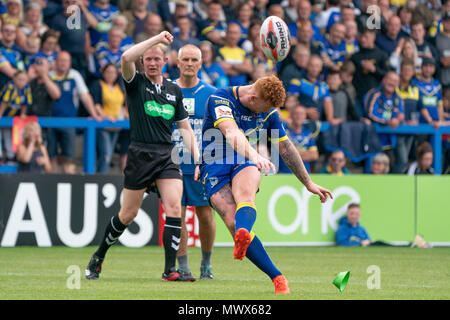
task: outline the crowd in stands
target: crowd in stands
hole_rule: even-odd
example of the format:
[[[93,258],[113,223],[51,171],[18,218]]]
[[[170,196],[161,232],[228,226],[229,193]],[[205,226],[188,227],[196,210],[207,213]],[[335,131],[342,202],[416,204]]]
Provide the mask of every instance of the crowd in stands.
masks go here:
[[[290,138],[298,148],[310,173],[351,174],[346,165],[355,161],[346,151],[327,148],[327,136],[319,130],[322,121],[344,128],[347,123],[359,123],[358,131],[374,124],[395,128],[402,124],[429,124],[436,128],[450,124],[450,1],[436,0],[214,0],[0,0],[0,117],[36,115],[43,117],[91,117],[99,121],[103,119],[114,121],[128,117],[120,68],[120,59],[123,52],[132,45],[166,30],[175,35],[168,61],[163,70],[164,77],[175,79],[180,75],[177,66],[177,50],[187,43],[201,47],[203,65],[198,77],[218,88],[248,84],[265,75],[276,74],[283,81],[287,94],[285,105],[280,110],[280,117],[285,122]],[[11,129],[0,128],[0,161],[26,163],[34,159],[45,172],[76,172],[74,161],[77,131],[73,128],[38,130],[40,138],[27,137],[16,155],[11,150]],[[380,153],[367,168],[367,173],[379,174],[394,173],[432,173],[433,150],[429,144],[430,136],[406,134],[401,135],[379,134]],[[286,22],[290,33],[292,46],[287,58],[278,64],[267,60],[261,50],[259,35],[262,22],[270,15],[277,15]],[[119,152],[122,169],[125,163],[129,137],[127,130],[98,130],[97,173],[109,173],[113,153]],[[443,138],[443,171],[449,173],[450,157],[450,139],[448,135]],[[281,162],[280,172],[289,174],[289,169]],[[318,162],[321,155],[325,159],[324,164]]]

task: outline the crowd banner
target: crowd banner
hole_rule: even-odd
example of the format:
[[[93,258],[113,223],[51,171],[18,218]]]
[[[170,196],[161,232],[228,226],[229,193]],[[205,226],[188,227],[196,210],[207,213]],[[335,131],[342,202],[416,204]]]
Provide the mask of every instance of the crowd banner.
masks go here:
[[[334,198],[322,204],[317,196],[312,194],[292,175],[263,176],[256,199],[257,217],[253,230],[265,245],[287,246],[334,245],[336,231],[349,203],[360,203],[362,210],[361,223],[367,230],[373,242],[378,240],[398,244],[405,244],[413,241],[416,234],[423,235],[426,241],[436,245],[450,245],[450,198],[448,194],[450,187],[450,177],[445,176],[365,175],[334,176],[328,175],[312,175],[313,181],[331,190]],[[72,247],[81,247],[100,244],[106,224],[119,211],[122,199],[123,177],[107,175],[62,175],[2,174],[0,178],[0,247],[9,247],[26,245],[43,247],[61,245]],[[147,194],[135,220],[119,239],[119,244],[129,247],[141,247],[147,245],[161,245],[161,235],[164,223],[163,208],[155,193]],[[188,232],[188,245],[200,247],[198,223],[193,207],[187,207],[186,219]],[[217,229],[215,246],[233,246],[233,239],[216,212],[215,217]]]
[[[316,183],[331,190],[334,199],[322,204],[317,195],[311,194],[292,174],[263,177],[256,199],[257,217],[253,230],[265,245],[333,245],[335,241],[335,233],[339,225],[340,219],[345,216],[347,205],[352,202],[360,203],[362,209],[361,224],[366,228],[372,239],[395,243],[403,243],[412,241],[415,233],[415,198],[414,177],[393,175],[387,176],[350,175],[346,176],[312,175],[312,180]],[[216,215],[217,232],[216,241],[218,245],[232,245],[232,239],[229,233],[220,221],[220,217]]]
[[[57,245],[62,245],[72,247],[82,247],[90,245],[98,245],[103,238],[106,225],[112,217],[119,212],[122,199],[123,177],[106,175],[64,175],[14,174],[2,174],[0,178],[0,192],[2,201],[0,203],[0,247],[10,247],[24,245],[45,247]],[[139,247],[150,244],[158,245],[158,200],[155,194],[146,195],[144,201],[135,220],[119,239],[120,244],[131,247]]]

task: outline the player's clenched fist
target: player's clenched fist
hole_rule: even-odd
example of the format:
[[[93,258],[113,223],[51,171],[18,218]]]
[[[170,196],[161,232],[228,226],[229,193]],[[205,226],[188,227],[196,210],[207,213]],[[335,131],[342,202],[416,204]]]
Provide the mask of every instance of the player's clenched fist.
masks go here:
[[[164,44],[166,45],[170,45],[173,41],[174,38],[172,34],[166,31],[162,31],[157,37],[158,37],[159,42]]]

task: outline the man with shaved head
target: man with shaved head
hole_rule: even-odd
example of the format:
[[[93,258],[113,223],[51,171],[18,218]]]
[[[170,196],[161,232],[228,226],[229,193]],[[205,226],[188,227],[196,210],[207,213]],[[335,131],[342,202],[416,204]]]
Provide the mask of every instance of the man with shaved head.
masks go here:
[[[177,258],[179,265],[178,271],[181,281],[196,281],[189,268],[187,259],[188,233],[185,222],[186,218],[186,206],[195,206],[195,210],[199,223],[199,234],[202,252],[202,257],[200,271],[200,280],[207,280],[213,279],[211,268],[211,257],[215,236],[216,228],[212,209],[209,205],[205,195],[203,183],[194,180],[195,165],[191,157],[183,146],[179,132],[175,129],[173,134],[175,145],[178,149],[179,155],[182,155],[180,166],[183,174],[183,189],[182,208],[181,215],[182,219],[181,238]],[[196,45],[188,44],[180,48],[178,55],[177,64],[180,71],[180,77],[174,82],[180,87],[183,94],[183,104],[189,115],[189,120],[196,136],[196,141],[200,142],[202,138],[201,133],[206,102],[210,95],[216,91],[216,88],[201,80],[197,76],[202,64],[202,56],[201,51]]]

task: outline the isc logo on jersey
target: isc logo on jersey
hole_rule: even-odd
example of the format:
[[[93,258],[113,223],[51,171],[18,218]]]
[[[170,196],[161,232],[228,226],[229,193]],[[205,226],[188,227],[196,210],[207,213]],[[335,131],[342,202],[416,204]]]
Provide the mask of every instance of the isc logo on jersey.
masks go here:
[[[215,111],[216,119],[225,118],[233,118],[233,116],[231,108],[226,106],[219,106],[215,108]]]

